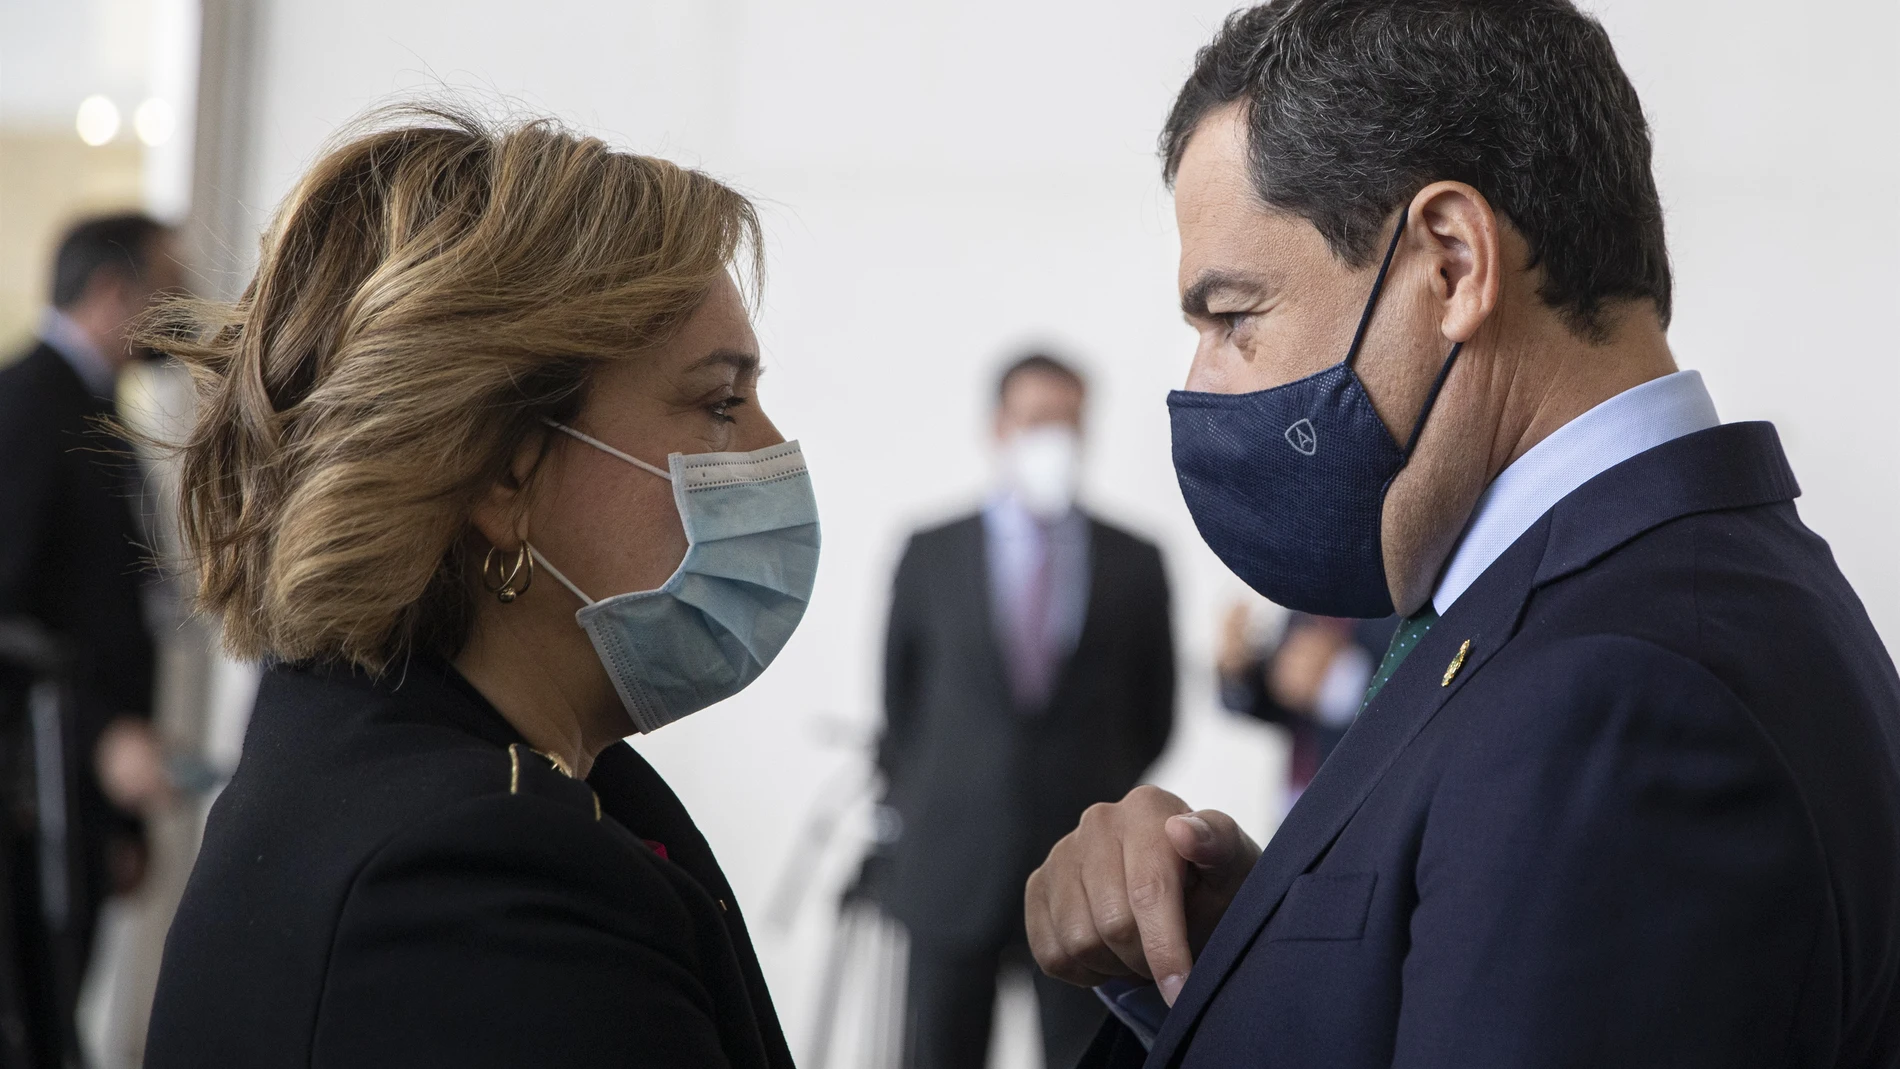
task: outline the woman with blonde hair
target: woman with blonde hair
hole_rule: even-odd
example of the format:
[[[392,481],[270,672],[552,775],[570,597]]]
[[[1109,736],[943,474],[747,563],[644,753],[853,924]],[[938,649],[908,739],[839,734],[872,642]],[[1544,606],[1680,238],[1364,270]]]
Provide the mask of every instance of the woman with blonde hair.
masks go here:
[[[324,154],[278,212],[253,282],[233,308],[183,307],[153,332],[196,372],[202,410],[184,450],[184,534],[196,557],[201,605],[220,619],[232,651],[267,665],[239,770],[218,801],[166,951],[146,1056],[153,1069],[211,1066],[790,1066],[790,1057],[730,887],[677,797],[623,740],[732,695],[762,671],[796,627],[810,593],[818,552],[817,515],[804,462],[757,404],[758,348],[733,268],[747,256],[757,278],[758,222],[747,200],[707,176],[536,122],[499,128],[445,109],[404,109]]]

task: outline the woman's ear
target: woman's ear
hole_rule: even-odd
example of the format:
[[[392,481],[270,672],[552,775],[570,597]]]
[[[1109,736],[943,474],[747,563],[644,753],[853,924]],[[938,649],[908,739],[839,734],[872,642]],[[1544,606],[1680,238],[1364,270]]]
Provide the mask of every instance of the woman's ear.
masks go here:
[[[1502,273],[1499,218],[1479,190],[1462,182],[1436,182],[1419,191],[1411,206],[1413,231],[1426,246],[1432,263],[1434,295],[1441,305],[1441,331],[1448,342],[1469,342],[1499,304]]]
[[[493,481],[472,510],[470,523],[489,544],[511,552],[528,539],[530,491],[535,476],[543,461],[553,462],[552,450],[545,434],[531,432],[517,449],[509,468]]]

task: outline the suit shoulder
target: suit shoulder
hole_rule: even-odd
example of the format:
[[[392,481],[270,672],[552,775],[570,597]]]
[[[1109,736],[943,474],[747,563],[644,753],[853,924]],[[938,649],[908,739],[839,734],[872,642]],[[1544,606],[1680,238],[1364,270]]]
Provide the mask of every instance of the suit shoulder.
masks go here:
[[[913,531],[909,539],[910,545],[937,545],[952,542],[969,537],[975,531],[980,531],[983,521],[981,512],[969,512],[923,526]]]
[[[1161,552],[1157,543],[1142,534],[1091,514],[1089,518],[1091,537],[1097,545],[1141,553],[1159,557]]]
[[[1751,710],[1707,665],[1644,638],[1625,634],[1592,634],[1525,638],[1502,651],[1482,676],[1483,706],[1510,722],[1497,735],[1510,741],[1473,754],[1513,760],[1531,751],[1572,753],[1604,741],[1633,748],[1687,746],[1721,751],[1785,771]]]
[[[69,407],[53,373],[60,369],[48,366],[48,351],[41,347],[0,366],[0,434],[11,428],[17,431],[52,426],[59,418],[59,414]]]
[[[75,375],[59,353],[42,343],[0,363],[0,397],[31,397],[43,401],[50,397],[68,393],[79,387]]]
[[[900,555],[900,570],[907,562],[914,563],[921,559],[957,553],[967,547],[980,544],[982,536],[982,513],[970,513],[914,530],[908,538]]]
[[[1440,798],[1462,798],[1499,821],[1560,808],[1580,822],[1588,814],[1674,811],[1692,823],[1711,813],[1749,814],[1759,832],[1798,847],[1804,863],[1818,863],[1809,787],[1747,704],[1704,664],[1637,637],[1610,634],[1551,639],[1500,652],[1438,716],[1450,716],[1460,729],[1437,793]]]
[[[1143,576],[1147,582],[1165,587],[1167,582],[1165,561],[1160,547],[1152,541],[1131,531],[1091,517],[1090,526],[1091,552],[1109,566],[1121,569],[1123,574]]]

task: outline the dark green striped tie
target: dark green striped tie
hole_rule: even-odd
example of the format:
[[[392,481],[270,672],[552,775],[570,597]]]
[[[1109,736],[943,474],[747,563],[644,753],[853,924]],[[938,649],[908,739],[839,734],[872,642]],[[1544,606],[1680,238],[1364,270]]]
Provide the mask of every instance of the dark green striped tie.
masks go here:
[[[1429,631],[1438,619],[1438,614],[1429,600],[1416,614],[1402,620],[1377,670],[1370,681],[1363,707],[1374,700],[1390,677]]]

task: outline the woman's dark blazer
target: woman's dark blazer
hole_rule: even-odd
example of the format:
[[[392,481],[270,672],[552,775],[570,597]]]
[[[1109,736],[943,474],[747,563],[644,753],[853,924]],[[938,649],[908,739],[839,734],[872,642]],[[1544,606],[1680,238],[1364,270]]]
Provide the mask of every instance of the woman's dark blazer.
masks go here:
[[[267,671],[237,773],[212,809],[202,850],[166,945],[146,1057],[147,1069],[373,1067],[790,1067],[791,1059],[731,889],[678,798],[631,748],[617,744],[600,756],[586,782],[570,779],[530,748],[480,694],[445,663],[416,660],[377,683],[351,671],[280,667]]]

